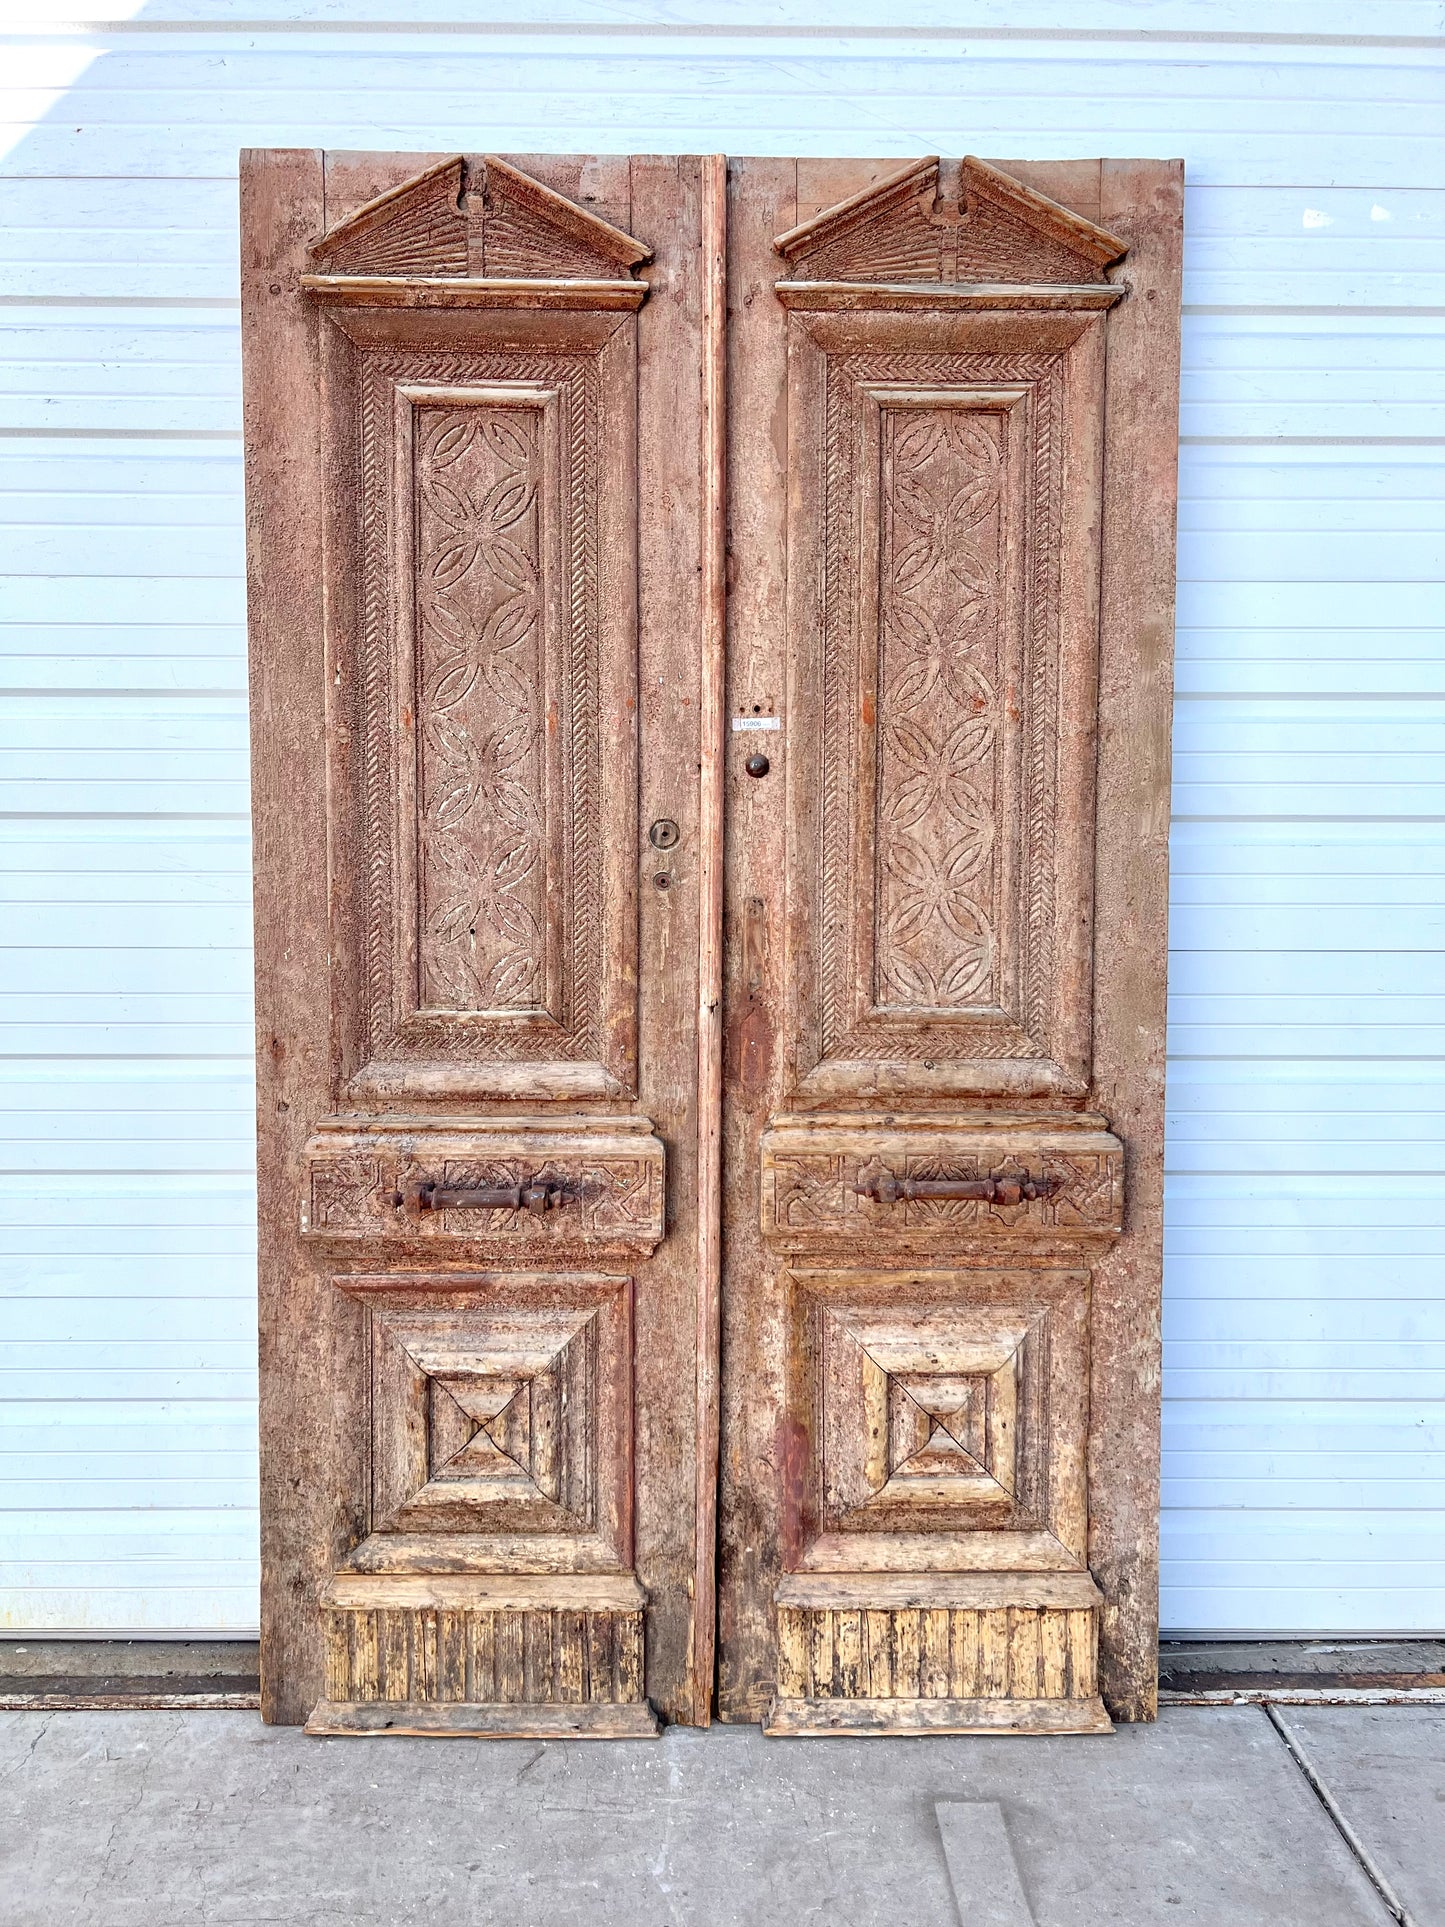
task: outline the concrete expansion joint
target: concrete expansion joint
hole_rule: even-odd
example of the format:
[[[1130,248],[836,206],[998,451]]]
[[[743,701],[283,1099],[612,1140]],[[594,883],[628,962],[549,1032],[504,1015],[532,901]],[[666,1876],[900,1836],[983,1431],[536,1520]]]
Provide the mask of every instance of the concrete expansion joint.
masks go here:
[[[1290,1729],[1282,1712],[1276,1705],[1266,1703],[1262,1710],[1342,1839],[1400,1927],[1425,1927],[1404,1904],[1310,1760],[1302,1742]]]

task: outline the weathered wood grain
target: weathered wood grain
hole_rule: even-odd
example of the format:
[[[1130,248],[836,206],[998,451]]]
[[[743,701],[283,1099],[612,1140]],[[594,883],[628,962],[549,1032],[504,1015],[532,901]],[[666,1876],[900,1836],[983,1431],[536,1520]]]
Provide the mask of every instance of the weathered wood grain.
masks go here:
[[[1103,161],[1100,218],[1127,238],[1131,250],[1116,275],[1131,291],[1109,324],[1100,641],[1096,919],[1110,934],[1093,989],[1095,1098],[1129,1148],[1125,1237],[1094,1272],[1091,1389],[1089,1562],[1103,1589],[1099,1656],[1104,1700],[1120,1720],[1152,1719],[1157,1702],[1159,1440],[1170,757],[1173,681],[1174,554],[1184,180],[1181,162]]]
[[[472,156],[253,156],[245,181],[261,1024],[275,1043],[261,1095],[267,1574],[268,1717],[299,1721],[325,1691],[332,1703],[510,1703],[532,1690],[547,1709],[581,1703],[594,1672],[629,1702],[651,1690],[670,1717],[706,1716],[711,1660],[698,1624],[699,1516],[710,1545],[712,1486],[699,1476],[698,1255],[698,742],[705,555],[702,168],[694,159],[546,157],[534,169]],[[370,497],[364,379],[378,359],[422,382],[411,406],[499,412],[493,445],[517,459],[508,407],[554,408],[562,467],[538,472],[553,520],[595,504],[592,548],[573,546],[567,602],[551,549],[498,567],[550,594],[542,695],[516,686],[510,700],[538,718],[537,834],[580,821],[537,908],[534,967],[548,986],[545,1012],[408,1013],[406,984],[436,966],[434,923],[407,910],[431,887],[406,835],[392,864],[375,827],[432,806],[406,760],[417,727],[403,665],[353,653],[368,624],[411,634],[413,532],[381,469]],[[549,1373],[563,1386],[566,1433],[549,1442],[535,1390],[492,1417],[481,1389],[500,1338],[486,1305],[506,1301],[508,1265],[586,1261],[629,1244],[644,1286],[625,1353],[556,1333],[552,1359],[514,1368]],[[423,1223],[406,1176],[430,1145],[444,1186],[482,1188],[547,1168],[581,1200],[534,1224],[439,1210]],[[351,1693],[337,1693],[343,1646],[335,1619],[323,1654],[321,1594],[332,1575],[345,1597]],[[616,1638],[590,1589],[635,1570],[626,1638]],[[574,363],[567,414],[557,416],[543,376]],[[647,833],[662,818],[681,826],[677,854],[661,859]],[[396,876],[395,927],[362,900]],[[296,1134],[315,1133],[301,1247],[303,1184]],[[378,554],[390,572],[379,600],[360,593]],[[396,710],[368,735],[368,717],[401,677]],[[553,1586],[544,1608],[526,1600],[527,1577]],[[400,535],[377,551],[376,520],[392,516]],[[459,550],[437,580],[469,580]],[[469,1587],[506,1575],[491,1605]],[[312,244],[373,202],[329,247]],[[473,734],[487,753],[491,724],[478,709]],[[380,954],[392,956],[391,992],[375,971]],[[531,1443],[513,1406],[530,1399]],[[461,497],[432,492],[454,520]]]
[[[310,1121],[329,1107],[329,1015],[315,1000],[328,968],[325,794],[321,366],[317,316],[299,285],[308,245],[324,228],[322,156],[307,151],[253,151],[241,158],[242,301],[251,713],[255,754],[252,791],[256,974],[261,1486],[261,1660],[263,1717],[299,1723],[320,1693],[323,1655],[314,1594],[360,1524],[357,1403],[338,1411],[334,1388],[355,1366],[355,1320],[335,1305],[323,1274],[300,1252],[296,1230],[301,1150]]]
[[[425,1609],[474,1616],[505,1611],[526,1611],[566,1604],[580,1610],[603,1613],[637,1611],[646,1604],[645,1594],[632,1573],[570,1573],[565,1580],[534,1572],[474,1575],[435,1573],[420,1574],[340,1572],[329,1579],[320,1594],[320,1605],[334,1610]]]
[[[892,1608],[865,1612],[781,1605],[778,1612],[778,1691],[765,1720],[769,1731],[794,1733],[841,1728],[881,1732],[921,1730],[1109,1731],[1109,1724],[1098,1696],[1093,1652],[1097,1620],[1092,1607]],[[857,1715],[840,1709],[840,1703],[859,1707]]]
[[[783,1306],[768,1284],[772,1269],[759,1229],[757,1181],[760,1138],[768,1117],[783,1104],[782,1007],[786,922],[784,850],[791,743],[783,702],[787,575],[784,517],[789,411],[786,341],[772,308],[773,238],[797,220],[797,163],[748,159],[729,161],[729,359],[727,705],[729,717],[777,717],[780,731],[730,734],[726,751],[725,1032],[723,1236],[727,1260],[722,1312],[723,1408],[719,1553],[719,1712],[724,1719],[761,1719],[773,1691],[771,1583],[782,1560],[780,1501],[795,1455],[775,1393],[785,1359]],[[745,757],[759,744],[770,759],[770,772],[759,780],[745,774]]]
[[[698,1670],[695,1588],[700,1533],[706,1533],[709,1494],[698,1491],[699,1171],[700,1118],[697,1096],[701,883],[699,727],[707,545],[702,477],[707,454],[702,384],[706,275],[702,251],[703,163],[696,157],[646,156],[630,161],[631,231],[653,246],[654,260],[643,272],[651,290],[639,324],[639,598],[640,807],[639,811],[640,1103],[668,1148],[666,1237],[646,1269],[639,1269],[635,1381],[637,1422],[636,1570],[648,1595],[646,1665],[649,1697],[667,1720],[690,1721],[709,1692]],[[665,819],[677,823],[681,840],[668,850],[649,842],[650,826]]]
[[[660,1731],[657,1715],[646,1703],[626,1704],[602,1703],[560,1704],[421,1702],[323,1702],[318,1705],[304,1725],[307,1733],[317,1736],[376,1736],[475,1739],[655,1739]]]
[[[768,1734],[779,1737],[892,1736],[939,1734],[1027,1734],[1031,1735],[1108,1734],[1113,1728],[1099,1701],[923,1698],[786,1700],[779,1698],[772,1704],[763,1723]]]
[[[1157,1148],[1161,1138],[1169,623],[1177,335],[1177,168],[1165,163],[1042,162],[999,173],[978,164],[735,161],[731,169],[730,709],[782,709],[780,732],[754,736],[773,768],[729,792],[721,1699],[724,1717],[755,1717],[768,1702],[774,1639],[783,1700],[869,1700],[868,1721],[915,1731],[917,1717],[887,1703],[1084,1700],[1071,1731],[1107,1728],[1095,1681],[1098,1638],[1110,1702],[1122,1717],[1147,1717],[1157,1554]],[[999,460],[1027,501],[1000,482],[997,538],[981,491],[959,554],[997,557],[996,598],[1026,626],[999,658],[1022,778],[995,783],[968,859],[951,849],[987,766],[987,690],[947,751],[923,743],[947,721],[940,675],[887,669],[888,652],[926,651],[927,619],[967,626],[967,590],[892,641],[884,506],[894,454],[867,409],[904,406],[909,382],[947,439],[947,409],[1010,408],[1027,387],[1030,429]],[[890,847],[867,839],[898,819],[938,873],[1013,879],[997,896],[980,889],[978,962],[957,965],[972,910],[956,909],[954,948],[897,966]],[[1005,1337],[1009,1291],[1019,1306],[1048,1298],[1048,1340]],[[1094,1273],[1066,1316],[1053,1280],[1069,1264]],[[787,1317],[779,1259],[811,1267],[793,1290],[814,1305]],[[986,1584],[971,1618],[956,1598],[896,1587]],[[842,1283],[854,1265],[877,1271],[866,1308]],[[907,1270],[909,1257],[956,1266],[946,1287]],[[921,546],[899,568],[924,580],[939,558]],[[808,1711],[770,1714],[771,1730],[807,1731]],[[984,1201],[948,1202],[947,1185],[993,1187]],[[999,1015],[960,1022],[990,984]],[[1006,1249],[1026,1284],[989,1276]],[[971,428],[975,463],[993,429],[986,413]],[[1013,1199],[1006,1168],[1035,1188]],[[898,912],[906,946],[921,917]],[[953,1030],[931,1013],[954,998]]]
[[[726,653],[727,457],[727,172],[725,156],[706,157],[702,180],[704,495],[703,626],[699,705],[699,906],[698,1035],[697,1359],[696,1436],[697,1542],[694,1590],[693,1723],[706,1726],[711,1721],[716,1665],[717,1496],[720,1446],[720,1352],[722,1265],[723,946]]]
[[[536,1705],[641,1704],[641,1668],[644,1638],[642,1606],[576,1608],[544,1602],[521,1607],[329,1606],[321,1614],[327,1658],[325,1699],[337,1702],[435,1702]]]

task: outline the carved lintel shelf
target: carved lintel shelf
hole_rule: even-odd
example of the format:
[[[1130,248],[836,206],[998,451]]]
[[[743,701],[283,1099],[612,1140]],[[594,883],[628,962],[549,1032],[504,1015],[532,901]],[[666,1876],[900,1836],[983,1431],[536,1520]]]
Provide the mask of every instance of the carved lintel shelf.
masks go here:
[[[861,1238],[870,1251],[884,1246],[926,1254],[1047,1243],[1110,1243],[1122,1230],[1123,1148],[1101,1117],[1083,1114],[1062,1118],[982,1113],[971,1117],[902,1119],[864,1116],[782,1118],[765,1133],[762,1144],[762,1222],[765,1236],[795,1245]],[[990,1197],[917,1196],[915,1183],[995,1180]]]
[[[846,312],[855,310],[898,311],[1080,310],[1094,312],[1112,308],[1126,292],[1118,285],[1017,284],[999,283],[955,284],[919,284],[836,281],[779,281],[775,290],[784,308],[797,311]]]
[[[301,277],[301,285],[310,293],[327,301],[356,306],[415,309],[458,309],[637,310],[649,293],[646,283],[605,280],[516,279],[421,276],[349,276],[312,274]]]
[[[649,1252],[662,1239],[664,1224],[664,1149],[646,1119],[385,1117],[324,1119],[307,1144],[301,1223],[303,1234],[320,1238],[489,1242],[522,1251],[567,1244],[620,1245]],[[444,1193],[471,1190],[549,1191],[546,1209],[530,1209],[525,1201],[494,1207],[432,1206],[429,1188]]]

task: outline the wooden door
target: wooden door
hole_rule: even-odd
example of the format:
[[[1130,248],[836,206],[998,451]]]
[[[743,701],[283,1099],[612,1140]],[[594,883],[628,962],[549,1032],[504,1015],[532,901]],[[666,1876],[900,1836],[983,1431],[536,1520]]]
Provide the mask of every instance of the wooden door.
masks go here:
[[[1155,1676],[1158,1345],[1168,750],[1181,170],[1167,163],[957,164],[849,162],[736,161],[730,192],[730,535],[726,1059],[720,1708],[780,1732],[980,1730],[1091,1731],[1153,1713]]]
[[[717,275],[721,168],[696,159],[500,159],[256,152],[242,169],[257,900],[261,1263],[264,1713],[320,1732],[653,1733],[658,1719],[707,1720],[712,1684],[715,1294],[700,1292],[698,1060],[718,1017],[699,1028],[700,904],[720,887],[699,774],[701,663],[719,608],[704,473],[722,421],[703,386]],[[700,1145],[716,1157],[715,1099]],[[715,1250],[715,1206],[700,1241]]]
[[[261,1264],[264,1713],[323,1732],[649,1734],[667,1720],[760,1717],[776,1730],[1101,1730],[1117,1714],[1151,1711],[1164,885],[1179,180],[1162,164],[950,169],[712,159],[259,154],[242,167],[256,843]]]

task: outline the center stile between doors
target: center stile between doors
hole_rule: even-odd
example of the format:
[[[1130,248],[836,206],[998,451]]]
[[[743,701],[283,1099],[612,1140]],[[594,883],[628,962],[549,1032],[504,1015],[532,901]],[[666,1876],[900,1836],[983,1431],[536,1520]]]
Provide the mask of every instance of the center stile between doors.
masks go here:
[[[256,882],[264,1716],[319,1733],[650,1736],[663,1721],[761,1720],[772,1733],[1095,1732],[1153,1714],[1157,1597],[1158,1340],[1169,739],[1182,171],[1174,162],[962,163],[257,152],[242,160],[242,227]]]

